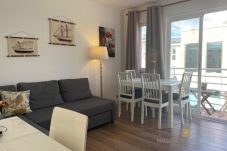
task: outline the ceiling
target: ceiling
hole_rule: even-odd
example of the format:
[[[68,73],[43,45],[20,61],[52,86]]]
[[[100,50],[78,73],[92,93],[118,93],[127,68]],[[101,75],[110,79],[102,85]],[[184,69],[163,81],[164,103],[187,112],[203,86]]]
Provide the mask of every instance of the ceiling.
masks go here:
[[[95,0],[101,2],[105,4],[121,8],[130,8],[138,6],[149,3],[149,2],[160,1],[158,0]]]

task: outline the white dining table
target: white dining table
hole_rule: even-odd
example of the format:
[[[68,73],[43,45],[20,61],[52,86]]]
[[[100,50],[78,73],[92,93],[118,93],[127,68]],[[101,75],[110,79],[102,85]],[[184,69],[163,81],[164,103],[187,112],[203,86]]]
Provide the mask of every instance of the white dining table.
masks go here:
[[[47,136],[37,129],[27,123],[18,117],[13,117],[0,120],[0,126],[3,126],[7,128],[7,131],[3,133],[3,134],[0,138],[0,151],[69,151],[71,150],[67,148],[61,144]]]
[[[169,128],[173,128],[173,92],[174,92],[178,91],[180,86],[181,82],[176,80],[162,79],[160,80],[161,88],[161,89],[168,92],[168,100],[169,104],[168,109],[168,113],[169,119],[168,117],[169,123],[168,121],[169,127]],[[136,78],[135,80],[134,78],[134,86],[137,87],[142,88],[142,82],[140,78]]]

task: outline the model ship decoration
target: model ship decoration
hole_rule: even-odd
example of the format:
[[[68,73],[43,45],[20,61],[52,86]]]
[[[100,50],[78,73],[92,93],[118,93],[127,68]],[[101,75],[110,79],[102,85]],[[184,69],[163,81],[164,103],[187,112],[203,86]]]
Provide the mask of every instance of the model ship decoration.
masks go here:
[[[34,38],[32,35],[22,31],[20,32],[6,36],[7,40],[8,48],[8,57],[24,57],[39,56],[38,53],[38,46],[37,42],[38,38]],[[23,35],[22,37],[21,35],[22,33]],[[17,36],[15,36],[16,34]],[[18,36],[19,34],[20,36]],[[25,35],[27,36],[24,36]]]
[[[74,29],[75,23],[74,23],[65,17],[61,17],[61,19],[58,18],[60,17],[56,17],[54,18],[49,18],[50,32],[50,42],[49,44],[59,45],[76,46],[75,43],[74,33]],[[57,18],[59,19],[56,19]]]
[[[15,46],[13,46],[14,51],[17,53],[30,53],[34,52],[34,51],[32,47],[33,47],[33,43],[29,41],[25,41],[21,42],[19,40]]]
[[[71,30],[68,26],[66,22],[65,27],[63,24],[61,25],[60,26],[56,31],[54,35],[54,37],[56,37],[59,41],[72,42],[73,38],[72,36],[69,36],[69,33]]]

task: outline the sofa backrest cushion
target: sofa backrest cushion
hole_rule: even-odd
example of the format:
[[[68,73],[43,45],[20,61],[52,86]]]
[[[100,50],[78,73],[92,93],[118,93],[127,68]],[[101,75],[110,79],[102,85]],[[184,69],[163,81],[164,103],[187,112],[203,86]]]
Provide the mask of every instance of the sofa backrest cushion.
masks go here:
[[[32,110],[59,104],[64,103],[61,96],[58,83],[55,79],[51,81],[36,82],[30,83],[18,83],[17,86],[18,91],[23,91],[30,90],[30,106]]]
[[[71,79],[59,80],[59,83],[60,91],[64,101],[67,102],[71,102],[87,98],[92,97],[91,91],[90,90],[89,83],[87,78],[83,78],[79,79]]]
[[[7,85],[5,86],[0,86],[0,92],[1,90],[4,91],[9,91],[16,92],[16,86],[14,85]],[[0,95],[0,99],[1,101],[1,97]]]

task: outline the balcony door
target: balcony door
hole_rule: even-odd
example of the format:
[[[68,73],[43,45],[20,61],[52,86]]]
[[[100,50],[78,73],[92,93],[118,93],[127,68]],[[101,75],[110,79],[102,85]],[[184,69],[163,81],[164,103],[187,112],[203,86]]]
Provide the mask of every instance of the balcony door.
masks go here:
[[[181,80],[182,76],[185,71],[193,72],[193,73],[190,96],[191,106],[193,111],[192,113],[200,114],[199,113],[199,107],[200,105],[198,100],[199,100],[197,94],[199,70],[199,65],[200,57],[199,59],[200,49],[200,44],[199,46],[200,40],[200,18],[196,17],[194,18],[186,19],[174,21],[171,22],[170,49],[170,78],[172,79]]]
[[[168,48],[169,52],[170,72],[170,78],[180,80],[182,76],[183,72],[188,71],[193,72],[193,76],[192,80],[190,96],[191,106],[194,111],[194,115],[220,119],[227,120],[227,58],[227,15],[227,10],[222,11],[218,11],[214,12],[206,13],[195,14],[194,16],[184,16],[170,19],[168,23],[169,27],[169,39]],[[201,91],[201,87],[203,83],[207,84],[207,90],[213,93],[208,99],[209,103],[205,101],[202,106],[200,101],[203,97]]]

